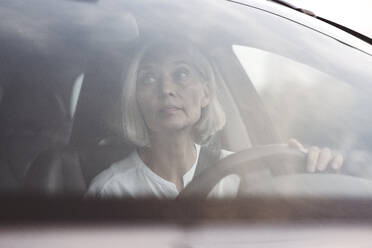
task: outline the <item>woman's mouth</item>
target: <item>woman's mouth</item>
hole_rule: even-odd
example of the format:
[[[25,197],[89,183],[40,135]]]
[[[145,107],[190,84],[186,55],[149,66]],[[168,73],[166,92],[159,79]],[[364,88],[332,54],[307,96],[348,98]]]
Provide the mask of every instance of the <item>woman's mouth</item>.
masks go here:
[[[166,106],[161,108],[160,112],[164,113],[165,114],[172,114],[177,112],[181,110],[182,110],[182,108],[172,105],[168,105]]]

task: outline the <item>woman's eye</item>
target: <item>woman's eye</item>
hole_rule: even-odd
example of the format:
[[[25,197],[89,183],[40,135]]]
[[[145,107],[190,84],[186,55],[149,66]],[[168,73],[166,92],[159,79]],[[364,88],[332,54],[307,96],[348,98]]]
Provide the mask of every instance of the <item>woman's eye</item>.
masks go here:
[[[173,76],[174,78],[177,82],[181,82],[185,81],[189,78],[190,74],[190,71],[186,68],[181,68],[177,70],[176,70]]]
[[[153,84],[157,82],[157,80],[156,76],[155,76],[152,74],[147,74],[140,76],[140,81],[141,83],[149,85],[149,84]]]

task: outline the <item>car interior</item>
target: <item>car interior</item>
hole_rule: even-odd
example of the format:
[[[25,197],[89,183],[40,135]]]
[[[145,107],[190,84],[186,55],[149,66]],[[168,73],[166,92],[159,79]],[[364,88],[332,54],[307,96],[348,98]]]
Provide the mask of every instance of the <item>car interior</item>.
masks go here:
[[[121,90],[126,67],[130,61],[133,48],[140,37],[136,37],[132,41],[110,51],[104,48],[94,54],[67,52],[58,52],[58,44],[51,43],[57,51],[53,55],[34,52],[23,58],[30,47],[25,46],[15,52],[16,56],[2,54],[2,58],[12,58],[2,60],[2,72],[3,96],[1,106],[2,153],[1,174],[2,191],[6,193],[16,191],[32,193],[61,194],[83,194],[93,177],[116,161],[123,159],[134,147],[124,141],[121,132]],[[237,59],[232,53],[231,44],[222,44],[214,48],[213,66],[218,76],[218,94],[226,113],[228,122],[223,131],[215,138],[223,148],[233,151],[238,151],[259,144],[267,144],[275,142],[278,138],[258,96]],[[14,49],[3,49],[1,53],[14,53]],[[138,27],[127,27],[128,30],[135,30],[133,37]],[[200,46],[209,44],[207,40]],[[235,82],[228,85],[224,81]],[[11,41],[5,44],[11,47]],[[40,59],[33,62],[35,57]],[[235,99],[245,99],[240,101]]]
[[[255,146],[282,143],[286,141],[277,130],[254,84],[234,52],[234,46],[238,44],[261,47],[266,51],[272,51],[271,44],[252,39],[254,32],[260,35],[266,32],[278,36],[270,27],[263,25],[262,31],[251,23],[252,32],[241,37],[235,32],[239,27],[228,27],[213,19],[220,26],[207,33],[199,25],[195,26],[190,22],[181,31],[177,22],[185,23],[181,17],[170,26],[168,17],[160,16],[155,23],[146,16],[146,4],[137,9],[136,5],[128,3],[127,11],[115,11],[109,8],[90,8],[97,22],[75,25],[82,11],[86,11],[87,5],[75,2],[75,7],[68,15],[58,14],[62,21],[53,21],[53,28],[41,25],[34,27],[34,32],[19,32],[15,29],[0,26],[0,32],[6,32],[10,34],[1,40],[0,81],[1,88],[0,119],[1,132],[0,153],[0,191],[6,194],[11,193],[44,194],[50,195],[61,194],[83,195],[92,179],[100,172],[127,155],[135,148],[123,138],[121,128],[121,94],[127,68],[140,41],[169,37],[185,37],[193,42],[208,55],[217,77],[217,93],[227,116],[226,127],[209,143],[234,152]],[[288,51],[281,45],[275,53],[302,58],[299,53],[312,65],[317,63],[317,68],[321,68],[327,61],[316,55],[308,55],[301,46]],[[30,5],[31,12],[22,19],[20,13],[4,13],[5,18],[18,18],[21,22],[39,15],[49,16]],[[331,73],[337,72],[337,63],[325,68]],[[277,37],[279,45],[288,43],[283,37]],[[60,1],[61,6],[66,6],[66,1]],[[288,30],[298,31],[291,26]],[[222,13],[218,7],[215,13]],[[232,32],[226,35],[226,29]],[[252,44],[245,44],[247,39]],[[110,18],[106,19],[109,12]]]
[[[0,247],[79,247],[83,244],[89,247],[120,247],[124,246],[145,247],[324,247],[370,247],[372,211],[372,133],[370,129],[372,118],[371,98],[372,56],[370,44],[359,45],[360,40],[345,33],[312,17],[267,1],[253,0],[236,1],[198,0],[175,1],[171,0],[1,0],[0,5],[0,242]],[[208,59],[214,71],[218,98],[226,115],[226,126],[202,146],[196,163],[194,177],[175,199],[150,197],[95,198],[85,193],[95,177],[114,163],[127,157],[136,147],[124,138],[122,124],[122,94],[128,68],[142,43],[183,37],[192,42]],[[310,173],[306,169],[306,150],[313,145],[329,148],[344,155],[342,169]],[[236,197],[209,198],[210,190],[227,175],[238,175],[240,182]],[[222,159],[215,157],[212,166],[203,169],[203,147],[211,150],[223,149],[233,152]],[[287,143],[289,138],[296,138],[305,147],[291,150]]]

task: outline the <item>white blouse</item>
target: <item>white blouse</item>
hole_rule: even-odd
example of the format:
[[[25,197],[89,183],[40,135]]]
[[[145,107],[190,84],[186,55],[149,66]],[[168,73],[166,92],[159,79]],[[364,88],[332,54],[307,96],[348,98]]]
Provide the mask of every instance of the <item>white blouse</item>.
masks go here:
[[[126,158],[113,164],[113,165],[96,176],[92,181],[86,194],[86,196],[105,197],[124,197],[128,196],[136,198],[137,197],[149,197],[168,198],[173,199],[177,197],[179,193],[175,184],[162,178],[149,168],[141,159],[137,151],[134,151]],[[238,176],[234,175],[231,175],[224,178],[213,188],[208,197],[235,197],[238,191],[240,180]],[[184,187],[188,185],[192,180],[194,176],[200,152],[200,145],[196,145],[197,157],[195,162],[189,171],[184,174],[183,179]],[[222,149],[220,158],[223,158],[233,153]]]

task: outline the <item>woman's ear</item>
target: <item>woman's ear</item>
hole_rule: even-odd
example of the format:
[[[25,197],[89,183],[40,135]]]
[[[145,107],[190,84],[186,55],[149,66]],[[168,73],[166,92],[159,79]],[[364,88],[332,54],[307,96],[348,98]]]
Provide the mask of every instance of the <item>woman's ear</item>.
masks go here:
[[[203,95],[201,103],[202,108],[203,108],[209,105],[210,101],[210,93],[211,91],[208,84],[204,83],[206,84],[201,85],[203,86]]]

